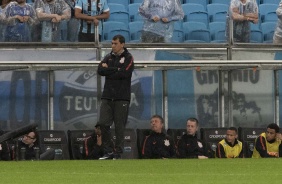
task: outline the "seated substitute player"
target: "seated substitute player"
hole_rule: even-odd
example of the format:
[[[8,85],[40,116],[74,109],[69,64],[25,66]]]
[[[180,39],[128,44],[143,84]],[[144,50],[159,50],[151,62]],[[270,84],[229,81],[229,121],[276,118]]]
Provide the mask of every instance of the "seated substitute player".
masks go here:
[[[279,134],[279,127],[277,124],[273,123],[272,123],[267,126],[267,130],[258,137],[256,138],[254,151],[253,152],[252,158],[271,158],[282,157],[282,148],[281,143],[282,137],[280,132]]]
[[[237,130],[235,127],[229,127],[226,133],[226,138],[220,141],[217,146],[216,153],[216,157],[219,158],[243,158],[243,153],[242,142],[241,142],[236,138],[238,137]]]
[[[176,148],[176,154],[178,158],[196,158],[203,159],[208,158],[208,154],[209,152],[207,149],[206,145],[201,140],[197,138],[197,133],[199,125],[199,123],[197,119],[195,118],[190,118],[187,120],[186,127],[187,133],[185,134],[178,140]]]
[[[174,144],[172,138],[163,131],[164,127],[164,121],[162,117],[158,115],[154,115],[151,119],[151,131],[150,135],[145,138],[143,145],[142,154],[142,158],[151,159],[172,158],[176,157],[175,156]]]
[[[21,140],[18,140],[18,156],[24,156],[24,158],[18,158],[20,159],[27,160],[31,160],[38,159],[40,158],[36,158],[40,155],[36,155],[36,149],[38,149],[39,150],[37,142],[37,133],[34,131],[32,131],[27,134],[25,134]],[[21,155],[21,149],[24,149],[25,151],[24,155]]]
[[[85,139],[84,144],[84,154],[83,152],[84,159],[89,159],[87,160],[95,159],[93,160],[98,159],[103,156],[104,152],[102,145],[102,138],[100,126],[101,125],[97,124],[94,129],[94,133],[92,135]],[[113,141],[111,147],[114,148],[114,144]]]
[[[1,142],[0,145],[0,161],[7,161],[11,160],[10,154],[10,150],[7,142],[5,141],[3,142]],[[0,135],[1,137],[4,133],[1,129],[0,131]]]

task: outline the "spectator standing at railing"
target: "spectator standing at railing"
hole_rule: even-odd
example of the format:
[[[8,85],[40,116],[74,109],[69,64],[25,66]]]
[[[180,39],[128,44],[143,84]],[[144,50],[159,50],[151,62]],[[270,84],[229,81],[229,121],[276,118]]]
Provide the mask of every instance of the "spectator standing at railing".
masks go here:
[[[77,0],[77,2],[75,6],[75,16],[76,18],[81,20],[78,36],[78,41],[81,42],[94,42],[95,40],[95,31],[94,26],[99,26],[99,40],[101,40],[102,28],[102,20],[104,19],[108,19],[110,15],[110,10],[108,5],[107,0]]]
[[[144,23],[143,30],[141,36],[141,41],[147,43],[159,43],[170,42],[170,40],[173,34],[174,26],[174,21],[182,20],[184,16],[184,13],[181,5],[179,0],[144,0],[142,4],[140,5],[139,10],[140,15],[144,17]]]
[[[61,32],[60,28],[60,24],[62,20],[69,20],[71,15],[71,11],[69,6],[68,5],[64,0],[35,0],[34,5],[36,12],[38,17],[41,22],[42,27],[41,34],[41,41],[44,42],[57,42],[60,40]]]
[[[282,137],[281,133],[279,131],[279,127],[277,124],[273,123],[272,123],[267,126],[266,132],[262,133],[259,137],[256,138],[254,151],[253,152],[252,158],[271,158],[282,157],[282,144],[281,146]]]
[[[0,145],[0,161],[7,161],[11,160],[10,151],[8,144],[5,140],[4,142],[1,142]],[[4,133],[1,129],[0,131],[0,135],[1,137]]]
[[[278,17],[278,19],[275,31],[273,37],[273,43],[276,44],[282,44],[282,0],[279,4],[278,9],[277,7],[276,13]]]
[[[234,42],[239,42],[246,43],[250,42],[250,34],[251,30],[250,26],[250,22],[256,24],[258,23],[258,6],[256,0],[231,0],[230,5],[230,10],[229,8],[230,14],[229,12],[230,16],[229,18],[233,19],[233,34]],[[229,38],[229,19],[227,19],[227,24],[228,28],[227,29],[227,34]]]
[[[30,42],[31,40],[31,27],[37,23],[37,17],[33,7],[25,2],[27,1],[25,0],[17,0],[11,2],[7,5],[3,11],[3,20],[6,25],[5,24],[4,41],[7,42]]]
[[[71,10],[71,16],[70,20],[66,22],[66,27],[67,31],[66,33],[67,41],[74,42],[78,40],[78,35],[79,21],[76,17],[75,19],[75,7],[76,1],[74,0],[65,0],[66,3],[70,6]]]

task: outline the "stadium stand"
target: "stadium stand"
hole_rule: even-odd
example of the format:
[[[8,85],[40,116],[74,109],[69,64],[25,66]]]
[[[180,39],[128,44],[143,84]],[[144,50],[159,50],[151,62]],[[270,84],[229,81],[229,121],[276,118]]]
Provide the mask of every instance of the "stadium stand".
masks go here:
[[[261,3],[259,4],[273,4],[278,5],[280,2],[280,0],[261,0]]]
[[[176,21],[174,24],[174,30],[173,35],[171,41],[171,42],[176,43],[181,43],[185,40],[184,39],[183,24],[182,26],[183,22],[181,21]]]
[[[273,35],[276,27],[276,23],[274,22],[265,22],[261,24],[261,29],[263,34],[264,40],[263,42],[266,43],[272,43],[273,41]]]
[[[199,43],[211,42],[210,41],[210,32],[208,28],[207,30],[207,26],[204,23],[200,22],[184,22],[183,25],[183,29],[185,37],[184,38],[184,42]]]
[[[230,2],[230,0],[210,0],[210,4],[218,3],[219,4],[225,4],[229,6]]]
[[[139,21],[143,21],[143,17],[139,14],[138,10],[141,3],[132,3],[134,4],[129,4],[128,9],[130,22]]]
[[[137,3],[142,3],[144,1],[142,0],[130,0],[130,4]]]
[[[128,25],[129,21],[129,15],[128,11],[124,5],[115,3],[108,3],[108,5],[110,9],[110,17],[104,21],[107,21],[105,22],[109,21],[113,21],[122,22],[126,25]]]
[[[132,42],[136,43],[140,42],[141,33],[143,29],[143,21],[134,21],[136,22],[131,22],[129,23],[130,37],[130,42]]]
[[[137,139],[136,133],[134,129],[125,129],[124,134],[124,147],[122,157],[122,159],[136,159],[140,156],[138,156]],[[111,129],[111,133],[113,138],[114,141],[115,139],[115,130],[113,129]]]
[[[200,4],[201,5],[206,9],[208,2],[208,0],[183,0],[183,3],[181,4],[187,4],[191,3],[196,4]]]
[[[259,7],[259,13],[261,22],[272,21],[277,21],[277,17],[276,13],[277,5],[273,4],[260,4]],[[275,17],[276,15],[276,19]]]
[[[102,38],[102,42],[111,42],[112,39],[114,35],[120,34],[124,36],[125,37],[125,41],[128,42],[130,41],[130,34],[128,26],[127,25],[129,24],[125,24],[121,22],[112,21],[108,21],[103,23],[103,29]]]
[[[211,42],[214,43],[223,43],[227,42],[226,33],[226,23],[224,22],[210,22],[209,24],[209,28],[211,35]]]
[[[258,30],[251,30],[250,41],[252,43],[262,43],[263,41],[263,35],[262,31]]]
[[[225,4],[219,4],[215,3],[213,4],[209,4],[207,5],[207,9],[209,17],[210,22],[226,22],[226,18],[229,6]]]
[[[214,156],[215,156],[215,152],[217,147],[218,142],[225,138],[226,136],[226,132],[228,128],[201,128],[200,130],[201,136],[201,140],[203,141],[209,146],[213,153],[211,154]]]
[[[119,1],[115,0],[107,0],[107,1],[109,4],[114,3],[121,4],[127,9],[128,9],[128,5],[130,4],[129,0],[117,0]],[[111,9],[110,10],[111,12]]]
[[[137,141],[137,146],[139,158],[142,158],[142,152],[143,144],[145,137],[149,135],[151,130],[149,129],[136,129]]]
[[[255,144],[255,140],[261,133],[265,131],[265,128],[245,128],[239,127],[238,130],[238,135],[239,135],[238,139],[243,142],[243,147],[244,157],[247,158],[251,158],[254,148]]]
[[[251,43],[262,43],[263,41],[263,33],[262,33],[260,24],[259,23],[257,24],[250,24],[251,30],[251,35],[250,39]]]
[[[67,131],[68,139],[69,149],[70,159],[72,159],[79,160],[84,159],[83,157],[83,153],[84,143],[85,139],[94,133],[94,130],[69,130]]]
[[[68,146],[67,139],[66,135],[64,131],[56,130],[42,130],[38,131],[38,137],[39,147],[42,153],[48,150],[49,149],[55,149],[55,160],[66,160],[70,159],[69,151]]]
[[[183,4],[182,6],[184,13],[184,22],[204,22],[207,26],[209,21],[208,18],[208,14],[204,7],[205,6],[203,6],[199,4],[190,3],[188,4]]]

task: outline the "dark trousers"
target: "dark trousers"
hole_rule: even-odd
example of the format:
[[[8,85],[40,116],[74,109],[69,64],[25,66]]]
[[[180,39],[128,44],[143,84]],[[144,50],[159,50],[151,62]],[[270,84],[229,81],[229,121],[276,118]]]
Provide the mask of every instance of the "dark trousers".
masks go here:
[[[164,37],[154,33],[146,31],[142,31],[141,38],[141,42],[146,43],[163,43],[165,42]]]
[[[124,142],[124,130],[127,122],[128,116],[129,105],[129,101],[119,101],[121,100],[115,101],[102,99],[102,101],[100,109],[100,114],[99,123],[101,128],[102,136],[102,144],[104,148],[104,152],[106,153],[110,153],[114,151],[118,154],[123,152]],[[112,135],[111,137],[110,127],[114,122],[115,130],[115,149],[113,150],[111,146],[111,141]]]
[[[79,32],[78,37],[78,41],[81,42],[94,42],[95,40],[95,34],[93,33],[87,33]],[[99,41],[101,41],[101,35],[99,35]]]

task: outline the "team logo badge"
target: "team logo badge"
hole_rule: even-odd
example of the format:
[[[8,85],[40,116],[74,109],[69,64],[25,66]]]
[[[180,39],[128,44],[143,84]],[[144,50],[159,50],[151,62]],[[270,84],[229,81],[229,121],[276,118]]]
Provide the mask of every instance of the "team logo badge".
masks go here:
[[[123,56],[120,60],[120,63],[123,64],[125,59]]]
[[[165,139],[164,142],[165,147],[166,146],[170,146],[170,143],[168,139]]]
[[[203,146],[201,142],[197,142],[198,144],[199,149],[200,148],[203,148]]]

